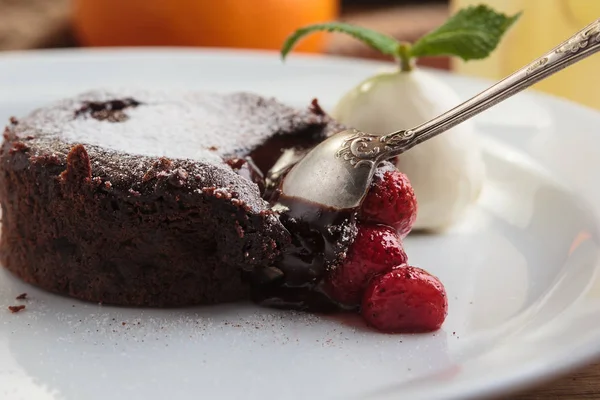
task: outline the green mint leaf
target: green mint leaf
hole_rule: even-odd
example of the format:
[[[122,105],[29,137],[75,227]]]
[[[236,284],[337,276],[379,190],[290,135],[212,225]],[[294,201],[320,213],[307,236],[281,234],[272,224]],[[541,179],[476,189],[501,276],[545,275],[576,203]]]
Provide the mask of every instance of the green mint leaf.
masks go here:
[[[384,34],[368,29],[345,23],[337,22],[332,22],[328,23],[316,24],[303,27],[292,33],[285,41],[281,50],[281,56],[283,60],[293,48],[297,42],[305,36],[318,31],[338,32],[347,34],[365,43],[376,50],[384,54],[398,58],[398,55],[400,43],[395,39]]]
[[[502,36],[519,17],[521,13],[511,16],[500,13],[484,5],[479,5],[463,9],[448,19],[444,24],[415,42],[410,51],[410,57],[445,55],[457,56],[466,61],[486,58],[498,45]]]

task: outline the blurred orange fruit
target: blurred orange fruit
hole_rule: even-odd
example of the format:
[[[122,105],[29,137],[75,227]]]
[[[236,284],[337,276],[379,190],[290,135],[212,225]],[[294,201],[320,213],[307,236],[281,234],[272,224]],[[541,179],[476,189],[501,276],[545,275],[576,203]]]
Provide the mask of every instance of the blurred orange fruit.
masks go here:
[[[74,0],[74,24],[77,35],[82,45],[87,46],[208,46],[265,49],[279,49],[286,37],[294,30],[303,25],[333,20],[338,16],[338,0],[125,0]],[[298,45],[297,51],[318,52],[324,48],[324,34],[310,36]]]

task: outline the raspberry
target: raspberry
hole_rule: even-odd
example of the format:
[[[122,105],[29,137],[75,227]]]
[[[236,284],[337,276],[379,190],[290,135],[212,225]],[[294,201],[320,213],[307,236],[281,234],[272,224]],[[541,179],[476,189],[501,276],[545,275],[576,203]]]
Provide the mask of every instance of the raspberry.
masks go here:
[[[407,263],[407,257],[398,234],[394,229],[387,226],[371,224],[359,224],[356,238],[350,247],[345,261],[329,274],[324,281],[324,290],[330,297],[339,302],[348,305],[359,305],[364,291],[369,282],[374,276],[390,271],[395,265]]]
[[[397,170],[391,163],[386,163],[376,171],[371,187],[362,204],[361,209],[361,219],[365,221],[379,223],[391,226],[397,229],[402,238],[406,237],[410,231],[416,219],[417,213],[417,201],[412,187],[406,175]]]
[[[448,306],[446,292],[441,282],[434,276],[419,268],[408,266],[400,266],[385,274],[372,280],[364,293],[361,314],[368,324],[383,332],[424,332],[438,330],[446,319]]]

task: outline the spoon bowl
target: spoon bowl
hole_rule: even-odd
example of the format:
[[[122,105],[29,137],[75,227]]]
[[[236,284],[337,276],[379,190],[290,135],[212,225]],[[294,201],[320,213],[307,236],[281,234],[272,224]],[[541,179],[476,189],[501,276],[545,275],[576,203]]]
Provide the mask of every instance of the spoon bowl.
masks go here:
[[[374,171],[375,161],[367,161],[362,160],[358,163],[352,163],[344,151],[352,141],[360,132],[354,129],[350,129],[332,135],[317,146],[292,167],[283,180],[282,191],[286,196],[301,198],[323,205],[339,209],[357,208],[369,187]]]

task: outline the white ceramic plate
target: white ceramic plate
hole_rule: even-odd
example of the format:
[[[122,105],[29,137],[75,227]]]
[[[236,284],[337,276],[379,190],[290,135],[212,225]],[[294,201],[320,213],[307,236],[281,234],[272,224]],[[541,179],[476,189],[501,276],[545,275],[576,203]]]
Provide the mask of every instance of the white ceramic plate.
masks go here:
[[[489,179],[478,204],[462,223],[444,235],[409,237],[405,243],[412,263],[426,268],[441,278],[449,293],[449,316],[441,332],[423,335],[384,335],[364,328],[359,319],[322,318],[305,314],[268,310],[248,303],[174,310],[145,310],[102,306],[53,295],[24,284],[4,271],[0,272],[0,398],[8,400],[183,399],[387,399],[468,399],[505,393],[550,379],[600,355],[599,211],[600,207],[600,113],[538,94],[523,93],[475,119],[484,140]],[[122,50],[13,53],[0,56],[0,119],[22,115],[51,100],[96,87],[121,85],[226,91],[247,90],[275,96],[291,104],[305,107],[314,96],[329,108],[344,91],[388,64],[328,58],[294,56],[284,65],[274,53],[178,50]],[[443,74],[442,78],[466,97],[484,87],[479,81]],[[26,311],[12,315],[6,309],[22,291],[29,294]]]

